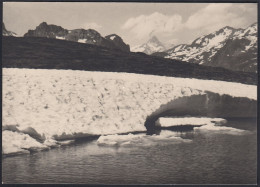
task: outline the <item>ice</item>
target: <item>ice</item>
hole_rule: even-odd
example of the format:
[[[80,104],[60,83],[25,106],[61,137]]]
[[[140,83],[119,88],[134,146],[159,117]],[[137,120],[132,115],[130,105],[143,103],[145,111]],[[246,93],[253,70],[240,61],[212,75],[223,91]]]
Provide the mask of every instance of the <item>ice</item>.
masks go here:
[[[2,151],[4,154],[21,153],[29,153],[28,149],[29,150],[41,149],[45,149],[48,147],[38,142],[34,139],[29,136],[29,135],[16,132],[9,131],[5,130],[6,131],[2,131]]]
[[[100,136],[98,140],[97,141],[98,144],[101,145],[111,145],[115,146],[113,145],[128,144],[136,142],[134,143],[136,143],[142,139],[145,135],[145,134],[138,135],[134,135],[130,133],[131,134],[125,135],[117,135],[119,134],[112,135],[108,135]]]
[[[120,135],[116,134],[114,135],[110,135],[100,136],[98,140],[97,139],[97,144],[101,146],[116,146],[120,147],[129,146],[135,147],[133,146],[148,146],[165,143],[174,143],[189,142],[192,140],[181,138],[179,133],[171,131],[163,131],[158,135],[154,135],[138,134],[134,134]]]
[[[170,127],[174,126],[189,125],[197,126],[201,125],[206,125],[214,123],[218,124],[222,124],[226,122],[226,120],[221,118],[216,118],[198,117],[189,117],[179,118],[181,117],[171,118],[161,117],[156,121],[156,125],[162,127]]]
[[[217,126],[212,123],[213,124],[209,124],[204,126],[198,127],[194,127],[194,130],[197,131],[208,131],[204,133],[210,132],[219,133],[220,133],[236,135],[242,135],[240,134],[248,132],[245,130],[243,130],[235,128],[223,126]]]

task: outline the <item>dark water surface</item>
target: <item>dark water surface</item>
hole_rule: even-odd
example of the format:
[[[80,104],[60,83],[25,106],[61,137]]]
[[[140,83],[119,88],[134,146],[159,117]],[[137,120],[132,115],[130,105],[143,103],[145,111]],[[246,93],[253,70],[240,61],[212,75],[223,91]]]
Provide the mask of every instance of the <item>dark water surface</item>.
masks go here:
[[[204,184],[256,184],[257,158],[257,142],[256,121],[246,120],[240,120],[238,121],[229,121],[227,125],[233,127],[246,130],[246,133],[228,133],[217,131],[193,131],[181,133],[181,137],[187,139],[191,139],[191,142],[185,142],[156,144],[148,146],[130,146],[126,147],[98,146],[96,140],[89,142],[81,142],[71,145],[33,154],[8,157],[2,159],[2,179],[3,183],[76,183],[99,184]]]

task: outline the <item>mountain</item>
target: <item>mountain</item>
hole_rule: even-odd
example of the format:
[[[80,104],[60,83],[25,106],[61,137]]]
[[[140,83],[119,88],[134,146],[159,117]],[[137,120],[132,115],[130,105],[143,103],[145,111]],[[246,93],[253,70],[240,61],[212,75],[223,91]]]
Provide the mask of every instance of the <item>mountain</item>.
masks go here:
[[[2,35],[5,36],[17,36],[17,34],[11,31],[8,31],[6,28],[4,23],[2,23]]]
[[[190,45],[184,44],[178,45],[168,50],[163,53],[158,53],[154,54],[154,55],[172,59],[175,59],[203,65],[217,67],[221,67],[235,71],[257,72],[257,23],[251,25],[245,29],[236,29],[228,26],[210,34],[200,37],[194,40]]]
[[[223,68],[204,66],[187,62],[183,62],[178,60],[169,59],[148,55],[141,53],[134,53],[117,50],[109,49],[102,46],[83,44],[78,42],[59,40],[53,38],[39,37],[18,37],[2,36],[2,67],[7,68],[22,68],[45,69],[66,69],[77,70],[113,72],[122,72],[142,74],[148,74],[175,77],[194,78],[212,80],[220,80],[232,82],[237,82],[249,84],[257,84],[257,73],[239,72],[234,72]],[[114,37],[110,37],[111,41]]]
[[[116,47],[122,49],[124,51],[130,51],[130,46],[126,44],[123,42],[122,38],[115,34],[113,34],[105,36],[105,40],[106,38],[107,40],[112,42]]]
[[[131,50],[133,52],[142,52],[148,54],[152,54],[152,53],[165,51],[166,48],[165,47],[158,39],[156,36],[154,36],[151,38],[145,43],[141,45],[133,47]]]
[[[35,30],[30,30],[26,33],[25,33],[24,37],[40,37],[53,38],[63,40],[72,41],[82,43],[91,44],[105,47],[124,51],[128,52],[130,51],[130,47],[126,44],[123,41],[118,35],[113,34],[111,37],[114,36],[115,38],[114,40],[110,39],[110,37],[102,37],[101,34],[96,31],[92,29],[80,29],[68,30],[56,25],[49,25],[45,22],[44,22],[37,26]]]

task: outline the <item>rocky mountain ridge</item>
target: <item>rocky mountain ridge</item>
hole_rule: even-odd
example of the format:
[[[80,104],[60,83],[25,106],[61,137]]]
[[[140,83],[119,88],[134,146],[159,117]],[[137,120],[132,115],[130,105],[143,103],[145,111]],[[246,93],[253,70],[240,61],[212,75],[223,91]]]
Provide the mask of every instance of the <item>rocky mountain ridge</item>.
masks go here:
[[[131,51],[129,45],[125,44],[120,36],[114,34],[103,37],[96,30],[90,29],[84,30],[86,29],[80,29],[68,30],[56,25],[49,25],[45,22],[44,22],[37,26],[35,30],[29,30],[26,34],[25,32],[24,37],[39,37],[54,38],[64,40],[72,41],[82,43],[91,44],[99,46],[101,46],[114,49],[118,49],[127,52]]]
[[[207,35],[205,35],[196,39],[190,44],[181,44],[174,47],[162,53],[156,53],[153,55],[160,56],[166,58],[175,59],[193,63],[198,64],[216,67],[221,67],[235,71],[257,72],[257,23],[255,23],[244,29],[237,29],[227,26],[217,31]]]

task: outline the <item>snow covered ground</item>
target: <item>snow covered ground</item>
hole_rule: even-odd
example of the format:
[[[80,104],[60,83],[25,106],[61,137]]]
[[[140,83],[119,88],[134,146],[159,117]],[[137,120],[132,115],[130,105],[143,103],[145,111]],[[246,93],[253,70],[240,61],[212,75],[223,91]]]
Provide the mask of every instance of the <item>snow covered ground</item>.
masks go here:
[[[252,85],[219,81],[169,77],[125,73],[95,72],[64,70],[20,69],[3,68],[2,118],[3,136],[3,154],[32,150],[36,147],[43,149],[61,144],[59,141],[61,140],[92,135],[108,135],[138,131],[146,131],[144,124],[147,117],[161,106],[171,101],[185,96],[202,95],[207,91],[223,95],[225,94],[234,97],[245,97],[255,101],[257,97],[257,87]],[[31,137],[38,137],[37,140]]]

